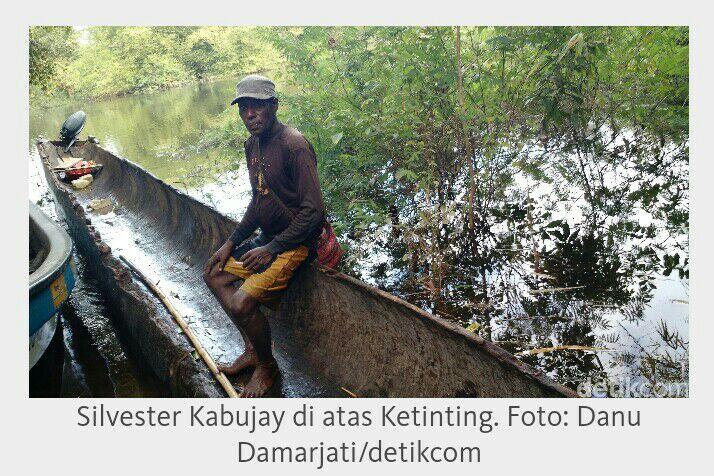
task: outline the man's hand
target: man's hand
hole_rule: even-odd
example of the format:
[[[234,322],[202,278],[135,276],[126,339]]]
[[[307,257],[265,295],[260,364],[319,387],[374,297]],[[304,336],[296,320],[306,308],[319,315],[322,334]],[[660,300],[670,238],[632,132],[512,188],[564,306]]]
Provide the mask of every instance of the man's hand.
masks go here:
[[[268,251],[265,246],[261,246],[248,251],[241,258],[243,267],[251,271],[256,272],[263,266],[269,263],[273,258],[273,254]]]
[[[225,244],[220,247],[209,259],[204,266],[204,273],[213,276],[217,273],[222,270],[230,256],[234,245],[232,241],[228,240]]]

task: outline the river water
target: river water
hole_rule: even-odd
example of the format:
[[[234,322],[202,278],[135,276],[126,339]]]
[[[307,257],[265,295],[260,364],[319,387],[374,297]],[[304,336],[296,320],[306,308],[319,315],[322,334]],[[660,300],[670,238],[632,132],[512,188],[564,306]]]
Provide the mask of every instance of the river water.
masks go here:
[[[239,218],[248,202],[250,190],[238,148],[205,145],[204,135],[223,119],[234,92],[234,80],[200,84],[147,94],[132,95],[95,102],[77,102],[46,110],[35,108],[30,111],[30,172],[29,197],[55,217],[51,195],[38,168],[35,140],[39,137],[57,139],[61,123],[72,113],[81,109],[89,115],[82,137],[90,135],[98,138],[102,146],[142,166],[161,179],[185,191],[235,218]],[[92,278],[83,272],[82,258],[77,256],[80,272],[80,280],[63,315],[66,352],[65,379],[68,383],[62,391],[65,396],[143,396],[160,395],[160,389],[148,376],[142,375],[116,335],[101,295],[95,291]],[[614,357],[625,354],[642,357],[664,347],[658,332],[664,322],[670,332],[675,331],[688,343],[688,289],[686,281],[662,276],[656,280],[654,296],[645,307],[644,314],[635,319],[628,318],[620,308],[602,314],[614,324],[606,329],[607,334],[617,334],[607,351],[598,352],[598,360],[609,375],[623,378],[633,374],[632,362]],[[687,362],[680,349],[671,349],[676,362]],[[568,351],[568,359],[577,363],[580,354]],[[225,163],[236,165],[226,169]],[[539,366],[539,360],[530,362]]]

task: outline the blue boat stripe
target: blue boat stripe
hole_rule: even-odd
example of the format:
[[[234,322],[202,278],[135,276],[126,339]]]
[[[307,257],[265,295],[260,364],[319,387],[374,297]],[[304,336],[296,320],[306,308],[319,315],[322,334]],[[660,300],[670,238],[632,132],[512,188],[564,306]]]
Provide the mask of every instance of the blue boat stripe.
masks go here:
[[[47,283],[47,287],[31,298],[29,305],[29,335],[33,334],[53,316],[61,306],[67,298],[65,297],[56,307],[54,302],[50,287],[51,283]],[[66,288],[68,297],[76,283],[73,259],[70,259],[67,264],[62,274]]]

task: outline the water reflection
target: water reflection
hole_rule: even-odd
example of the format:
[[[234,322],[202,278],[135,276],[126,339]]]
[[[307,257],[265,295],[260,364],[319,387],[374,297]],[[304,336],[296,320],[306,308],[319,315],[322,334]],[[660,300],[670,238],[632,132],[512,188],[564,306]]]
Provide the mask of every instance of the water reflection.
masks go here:
[[[50,139],[56,138],[62,122],[74,111],[82,109],[89,115],[83,134],[96,136],[110,150],[141,165],[163,180],[173,184],[198,167],[206,165],[227,154],[240,155],[240,150],[198,149],[190,146],[200,143],[203,133],[214,125],[217,118],[228,106],[234,95],[234,80],[188,86],[150,94],[143,94],[114,98],[99,102],[86,102],[76,101],[65,106],[44,110],[32,110],[30,116],[30,148],[34,149],[34,140],[40,135]]]

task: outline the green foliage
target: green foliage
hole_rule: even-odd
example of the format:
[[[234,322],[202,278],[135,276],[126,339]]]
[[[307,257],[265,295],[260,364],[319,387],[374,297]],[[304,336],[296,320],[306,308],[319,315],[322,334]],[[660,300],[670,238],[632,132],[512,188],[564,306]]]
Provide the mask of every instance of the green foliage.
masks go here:
[[[445,267],[462,259],[463,252],[475,256],[485,271],[499,255],[493,251],[500,238],[490,230],[507,224],[497,210],[518,188],[513,179],[518,176],[555,185],[554,201],[567,201],[573,186],[585,193],[582,212],[587,220],[583,224],[593,232],[605,226],[619,233],[618,222],[643,208],[676,227],[686,226],[686,164],[688,160],[688,32],[687,28],[557,27],[461,27],[463,102],[460,98],[454,28],[374,27],[320,28],[277,28],[271,39],[290,64],[295,93],[286,99],[293,105],[290,119],[310,136],[320,153],[322,176],[336,221],[357,240],[372,235],[379,224],[390,223],[395,233],[404,226],[401,243],[390,240],[390,247],[426,263],[438,254]],[[474,208],[474,229],[464,230],[469,208]],[[468,237],[470,249],[454,248],[451,243]],[[475,171],[473,179],[468,174],[470,155]]]
[[[42,83],[46,89],[60,89],[71,95],[95,99],[167,88],[198,80],[234,77],[244,72],[259,71],[280,66],[280,59],[270,45],[263,41],[259,29],[248,27],[91,27],[81,32],[87,39],[79,45],[77,32],[70,27],[31,27],[31,84]],[[54,78],[50,83],[47,78]]]
[[[76,33],[72,27],[33,26],[29,27],[29,79],[31,102],[36,101],[38,97],[47,96],[52,90],[61,88],[62,84],[61,78],[77,48],[76,41]]]

